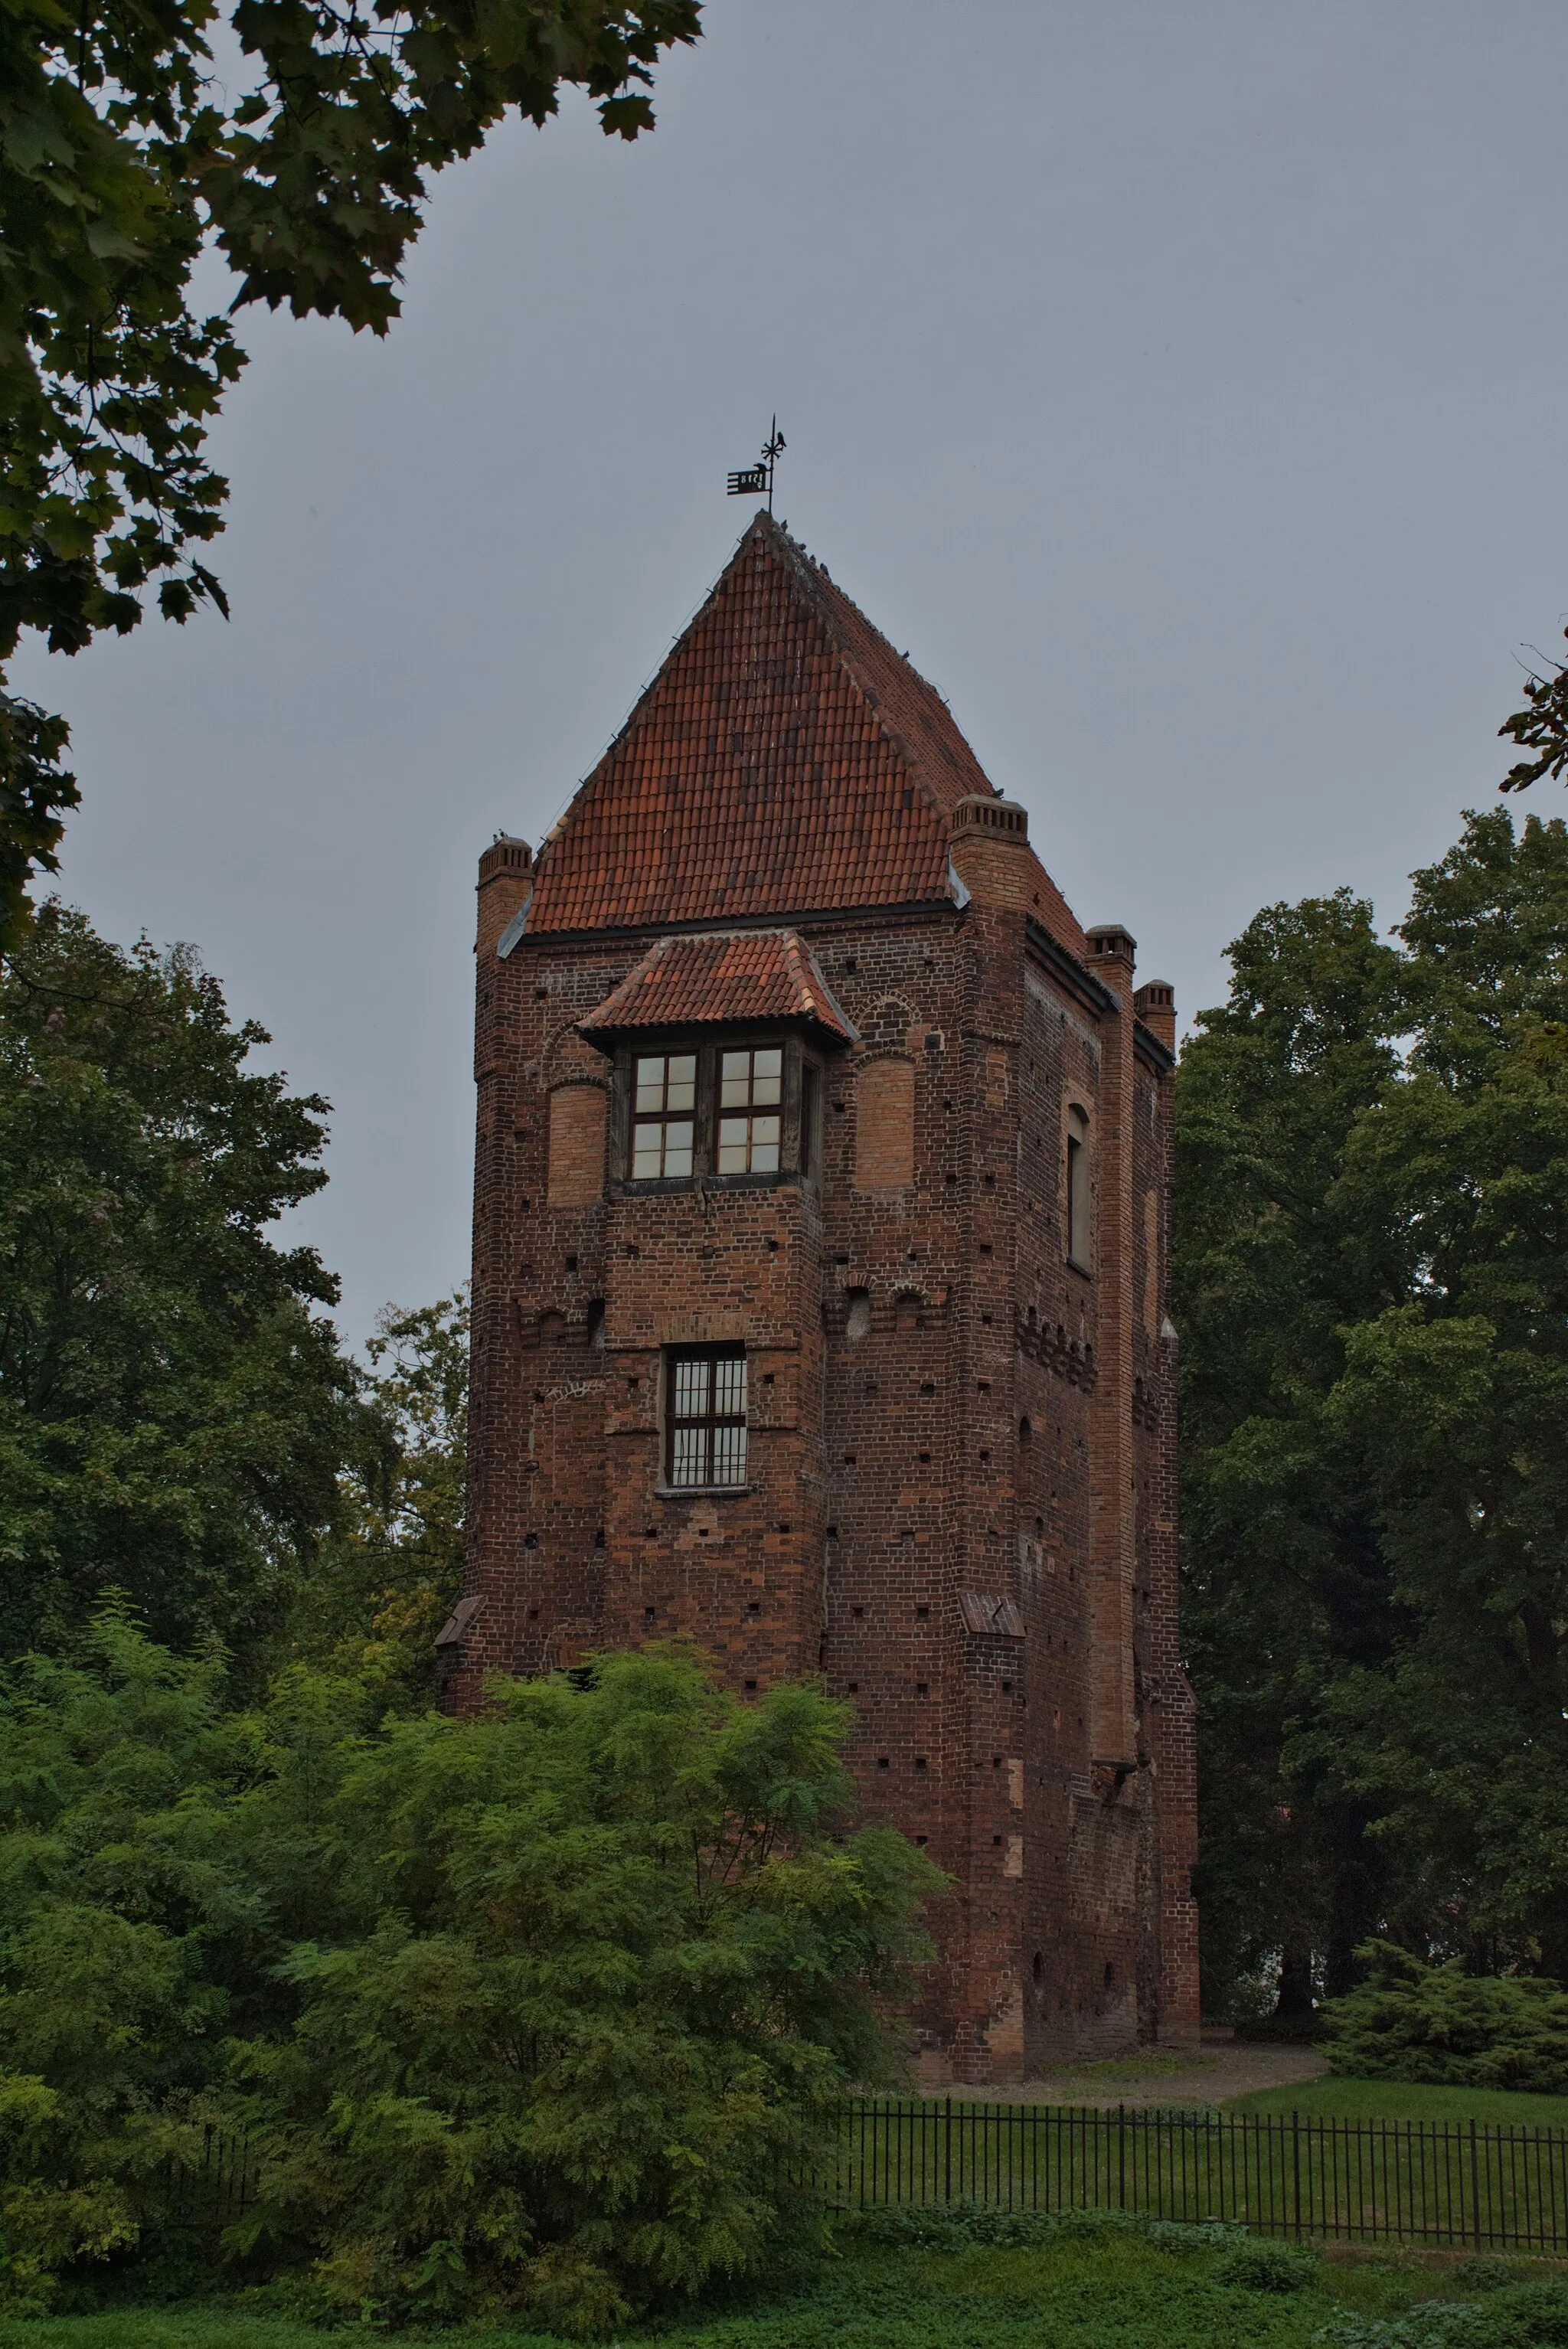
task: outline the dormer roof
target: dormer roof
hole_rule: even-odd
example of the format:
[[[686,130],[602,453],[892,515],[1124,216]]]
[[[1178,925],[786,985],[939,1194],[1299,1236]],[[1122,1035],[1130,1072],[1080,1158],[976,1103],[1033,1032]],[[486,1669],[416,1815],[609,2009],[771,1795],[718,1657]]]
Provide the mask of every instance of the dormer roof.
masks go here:
[[[530,934],[686,924],[955,899],[948,855],[950,816],[963,799],[995,793],[944,701],[777,522],[759,512],[712,592],[540,851],[526,925]]]
[[[811,953],[792,931],[752,930],[662,938],[609,996],[578,1026],[581,1033],[596,1042],[630,1031],[722,1023],[798,1021],[810,1025],[845,1044],[855,1041],[855,1032],[830,992]]]

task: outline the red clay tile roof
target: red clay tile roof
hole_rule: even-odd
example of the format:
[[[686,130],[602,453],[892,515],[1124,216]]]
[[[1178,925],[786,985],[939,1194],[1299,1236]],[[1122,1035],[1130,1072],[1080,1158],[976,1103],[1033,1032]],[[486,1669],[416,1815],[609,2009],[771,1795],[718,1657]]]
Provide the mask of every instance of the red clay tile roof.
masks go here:
[[[733,1020],[806,1019],[849,1043],[856,1035],[835,1001],[810,952],[792,932],[751,930],[661,939],[615,989],[578,1026],[584,1035],[607,1035],[625,1030]]]
[[[994,791],[942,699],[771,517],[758,512],[711,595],[538,854],[529,933],[655,925],[949,899],[948,815],[961,798]],[[1069,915],[1068,944],[1082,942]]]

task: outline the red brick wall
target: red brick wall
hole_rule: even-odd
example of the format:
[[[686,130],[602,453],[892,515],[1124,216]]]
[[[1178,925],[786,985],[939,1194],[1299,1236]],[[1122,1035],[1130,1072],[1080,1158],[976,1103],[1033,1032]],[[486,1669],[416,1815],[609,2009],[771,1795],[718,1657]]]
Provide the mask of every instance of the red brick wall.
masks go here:
[[[585,1208],[602,1197],[605,1183],[606,1097],[602,1086],[591,1083],[560,1085],[549,1095],[548,1138],[548,1205],[552,1209]]]
[[[862,1062],[854,1085],[855,1143],[854,1187],[861,1194],[903,1189],[914,1182],[914,1071],[911,1063],[903,1058],[882,1058]]]

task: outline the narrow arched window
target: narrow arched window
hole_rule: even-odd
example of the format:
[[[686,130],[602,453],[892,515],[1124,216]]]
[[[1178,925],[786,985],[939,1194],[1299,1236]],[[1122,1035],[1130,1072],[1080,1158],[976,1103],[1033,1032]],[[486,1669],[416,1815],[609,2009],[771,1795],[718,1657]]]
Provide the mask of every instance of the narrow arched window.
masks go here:
[[[1066,1151],[1067,1256],[1070,1263],[1083,1271],[1091,1270],[1091,1230],[1089,1133],[1088,1114],[1075,1103],[1068,1108]]]

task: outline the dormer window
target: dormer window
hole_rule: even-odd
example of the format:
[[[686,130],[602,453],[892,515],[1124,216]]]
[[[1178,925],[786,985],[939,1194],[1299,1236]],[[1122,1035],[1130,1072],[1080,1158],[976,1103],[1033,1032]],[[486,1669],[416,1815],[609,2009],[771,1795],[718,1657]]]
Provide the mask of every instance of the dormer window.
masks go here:
[[[637,1188],[707,1184],[744,1185],[821,1180],[820,1127],[825,1056],[858,1040],[808,948],[793,931],[749,931],[660,939],[578,1026],[577,1034],[614,1062],[610,1180]]]
[[[694,1170],[697,1061],[695,1053],[636,1056],[634,1067],[634,1107],[630,1171],[634,1180],[690,1178]]]
[[[780,1166],[784,1057],[781,1046],[723,1051],[720,1057],[719,1111],[716,1172],[721,1174],[777,1172]]]
[[[730,1039],[676,1035],[650,1040],[660,1049],[622,1044],[615,1051],[613,1096],[617,1105],[611,1157],[612,1177],[633,1186],[687,1185],[696,1181],[738,1185],[820,1179],[820,1069],[809,1040],[764,1032]]]

